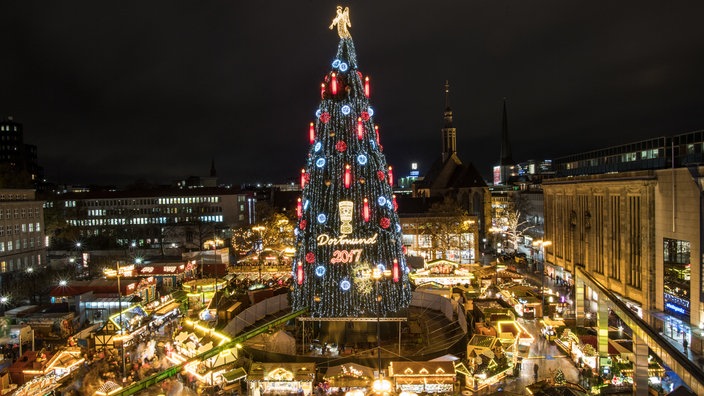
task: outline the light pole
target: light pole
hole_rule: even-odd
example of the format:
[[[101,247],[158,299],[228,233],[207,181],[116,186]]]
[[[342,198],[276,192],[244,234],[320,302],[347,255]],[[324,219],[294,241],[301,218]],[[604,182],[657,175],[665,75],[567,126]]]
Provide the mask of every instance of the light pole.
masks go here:
[[[544,315],[545,293],[544,286],[545,272],[544,268],[545,256],[544,250],[546,246],[552,245],[552,242],[548,240],[544,240],[540,239],[542,240],[537,240],[533,242],[533,246],[538,248],[538,258],[540,261],[541,255],[541,251],[543,252],[542,256],[541,265],[541,293],[542,299],[541,312],[542,316],[546,316]]]
[[[377,315],[377,355],[378,359],[379,379],[382,378],[381,374],[382,370],[381,347],[380,317],[381,315],[382,301],[382,297],[380,287],[380,282],[383,278],[391,276],[391,270],[383,270],[383,271],[379,268],[374,268],[372,272],[372,277],[375,281],[376,289]]]
[[[86,264],[83,257],[82,250],[82,242],[78,241],[76,242],[75,243],[75,247],[78,257],[78,263],[76,263],[79,278],[80,277],[84,277]]]
[[[259,283],[262,284],[262,266],[263,264],[261,254],[263,247],[262,232],[267,228],[263,226],[256,226],[251,229],[257,232],[258,239],[255,245],[255,249],[258,253],[257,256],[258,263]]]
[[[64,295],[61,296],[61,301],[64,302],[65,300],[66,304],[66,312],[71,312],[71,305],[68,300],[68,299],[69,298]],[[59,280],[59,288],[60,286],[62,292],[66,292],[66,286],[68,286],[68,282],[66,279],[63,279]]]
[[[372,277],[375,281],[376,286],[377,316],[377,341],[378,371],[378,378],[372,383],[372,388],[376,394],[384,395],[390,393],[391,389],[391,383],[382,377],[381,341],[380,324],[381,308],[382,296],[380,293],[380,281],[385,277],[389,277],[392,275],[390,270],[383,270],[377,267],[372,270]]]
[[[119,262],[116,262],[117,292],[118,290],[118,306],[119,314],[120,330],[122,362],[122,371],[123,381],[126,377],[125,358],[125,336],[124,325],[122,315],[121,291],[120,280],[120,267]]]

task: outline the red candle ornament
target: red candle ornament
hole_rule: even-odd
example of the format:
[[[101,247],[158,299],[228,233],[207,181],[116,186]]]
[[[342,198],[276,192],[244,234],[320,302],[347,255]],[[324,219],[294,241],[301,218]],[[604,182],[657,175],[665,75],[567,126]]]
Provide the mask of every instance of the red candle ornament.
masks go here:
[[[300,286],[303,282],[304,278],[303,267],[301,262],[298,262],[297,265],[297,282]]]
[[[398,205],[397,203],[395,194],[393,195],[392,196],[392,202],[394,210],[395,211],[397,211],[398,207]]]
[[[392,166],[389,166],[388,169],[388,179],[389,185],[393,187],[394,183],[393,176]]]
[[[297,201],[297,205],[296,209],[297,215],[299,218],[302,217],[302,203],[301,198],[298,198]]]
[[[337,93],[338,87],[336,75],[335,73],[332,73],[331,78],[331,91],[333,95],[336,95]]]
[[[361,117],[358,117],[357,124],[357,136],[359,140],[362,140],[363,139],[364,129],[363,123]]]
[[[376,142],[378,146],[380,143],[379,129],[378,125],[375,125],[374,127],[376,135]]]
[[[344,175],[344,184],[345,188],[350,188],[351,184],[351,173],[350,166],[348,165],[346,165]]]
[[[364,89],[365,95],[368,99],[370,96],[370,89],[369,76],[365,77]]]
[[[321,83],[321,89],[320,91],[321,99],[325,99],[325,91],[326,87],[325,83]]]
[[[301,173],[300,182],[301,189],[304,189],[306,184],[306,173],[305,169],[301,169]]]
[[[366,198],[364,198],[363,205],[363,218],[365,222],[368,222],[370,219],[370,213],[368,199]]]
[[[313,144],[315,140],[315,131],[314,124],[312,121],[309,126],[309,140],[310,144]]]
[[[399,280],[399,266],[398,261],[399,260],[395,259],[393,261],[393,267],[392,271],[393,279],[394,282],[398,282]]]

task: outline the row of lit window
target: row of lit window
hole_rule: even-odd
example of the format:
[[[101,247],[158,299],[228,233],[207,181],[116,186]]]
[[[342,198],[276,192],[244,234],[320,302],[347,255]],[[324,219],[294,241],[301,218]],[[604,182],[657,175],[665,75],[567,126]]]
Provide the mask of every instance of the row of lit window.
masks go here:
[[[164,205],[169,204],[186,204],[209,203],[216,203],[221,202],[221,197],[217,196],[213,196],[209,197],[189,197],[167,198],[158,198],[158,204]]]
[[[136,215],[143,214],[141,215],[160,214],[190,214],[196,211],[203,213],[219,213],[223,211],[222,207],[218,206],[209,206],[200,208],[188,207],[142,208],[126,209],[122,208],[114,209],[91,209],[87,211],[87,215],[91,217],[99,217],[121,215],[125,214]],[[243,206],[240,210],[244,210]]]
[[[42,256],[39,254],[29,256],[14,258],[7,260],[0,260],[0,272],[11,272],[15,271],[24,270],[38,266],[42,266]]]
[[[15,234],[30,232],[41,232],[41,227],[39,222],[36,223],[27,223],[10,225],[4,226],[0,225],[0,237],[7,235],[13,235],[13,229]]]
[[[35,217],[40,218],[39,208],[33,208],[26,209],[24,208],[20,209],[14,208],[16,209],[8,209],[4,210],[0,209],[0,220],[5,219],[9,220],[12,219],[24,218],[28,217],[31,218]]]
[[[27,238],[20,240],[18,239],[14,241],[0,241],[0,252],[9,252],[14,250],[25,249],[34,249],[36,245],[37,247],[41,247],[41,237],[37,237],[35,242],[35,238]]]
[[[0,194],[0,201],[9,200],[27,200],[28,198],[27,194],[10,194],[4,195],[6,194]]]
[[[126,219],[127,218],[96,219],[68,220],[68,223],[74,226],[83,227],[97,226],[114,225],[137,225],[160,224],[165,224],[170,223],[169,218],[161,216],[163,217],[146,217]],[[207,222],[223,222],[225,218],[221,215],[207,215],[205,216],[200,216],[198,221]],[[178,223],[182,221],[177,217],[173,219],[173,223]],[[192,218],[186,217],[183,221],[188,222],[192,221]]]

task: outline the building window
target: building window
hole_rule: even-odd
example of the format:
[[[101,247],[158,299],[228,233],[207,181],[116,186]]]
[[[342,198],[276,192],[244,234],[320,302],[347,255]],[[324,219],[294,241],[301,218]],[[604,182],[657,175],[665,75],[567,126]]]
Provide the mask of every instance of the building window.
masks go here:
[[[641,231],[641,217],[640,213],[641,207],[641,201],[639,196],[633,196],[628,199],[629,232],[628,253],[628,259],[627,284],[635,288],[640,289],[642,280],[641,275]]]
[[[688,241],[665,238],[663,242],[663,261],[665,278],[664,279],[664,291],[665,311],[675,313],[684,316],[688,316],[690,312],[690,282],[691,278],[690,257],[690,242]]]
[[[594,199],[594,210],[596,215],[593,220],[594,221],[595,243],[595,272],[604,275],[604,242],[603,221],[602,217],[604,201],[603,196],[596,196]]]
[[[611,235],[610,246],[610,264],[609,277],[620,281],[620,274],[621,266],[620,262],[621,258],[621,250],[620,248],[621,242],[620,205],[620,196],[611,196],[610,221],[610,231]]]

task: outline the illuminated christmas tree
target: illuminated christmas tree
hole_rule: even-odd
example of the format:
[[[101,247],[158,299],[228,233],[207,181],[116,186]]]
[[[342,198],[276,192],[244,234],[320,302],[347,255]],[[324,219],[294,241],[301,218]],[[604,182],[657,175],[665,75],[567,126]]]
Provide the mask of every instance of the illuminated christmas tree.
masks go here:
[[[393,194],[393,174],[382,153],[378,129],[373,120],[374,113],[369,101],[370,91],[369,78],[359,71],[353,41],[347,28],[351,27],[348,8],[339,7],[330,29],[336,25],[340,39],[335,57],[321,87],[321,101],[308,130],[310,147],[305,168],[301,170],[300,179],[302,194],[298,202],[298,226],[296,230],[296,253],[293,265],[294,280],[291,295],[292,309],[297,310],[307,307],[312,317],[386,317],[409,306],[411,293],[395,196]]]

